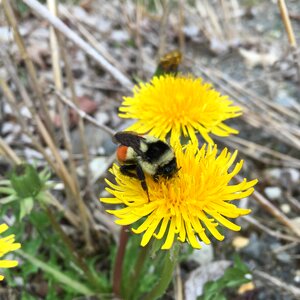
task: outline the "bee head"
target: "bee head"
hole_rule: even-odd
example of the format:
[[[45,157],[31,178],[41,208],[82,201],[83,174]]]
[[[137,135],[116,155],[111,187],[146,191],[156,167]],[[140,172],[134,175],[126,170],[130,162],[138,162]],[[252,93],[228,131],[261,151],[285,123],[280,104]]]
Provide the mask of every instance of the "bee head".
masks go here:
[[[157,171],[157,175],[161,175],[166,178],[171,178],[179,169],[177,168],[177,164],[175,156],[170,162],[164,165],[159,167]]]

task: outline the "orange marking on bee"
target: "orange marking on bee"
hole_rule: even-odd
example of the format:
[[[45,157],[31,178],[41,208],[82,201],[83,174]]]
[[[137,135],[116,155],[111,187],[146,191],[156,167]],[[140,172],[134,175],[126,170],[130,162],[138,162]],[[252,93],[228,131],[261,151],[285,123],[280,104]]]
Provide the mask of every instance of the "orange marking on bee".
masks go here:
[[[127,155],[127,153],[128,147],[123,145],[121,145],[117,148],[117,152],[116,153],[118,161],[122,162],[126,161]]]

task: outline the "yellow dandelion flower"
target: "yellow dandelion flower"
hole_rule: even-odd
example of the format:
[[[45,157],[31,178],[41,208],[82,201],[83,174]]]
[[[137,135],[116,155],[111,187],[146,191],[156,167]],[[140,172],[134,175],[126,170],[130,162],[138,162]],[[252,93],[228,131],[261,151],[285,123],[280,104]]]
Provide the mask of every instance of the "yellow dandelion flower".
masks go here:
[[[15,234],[14,236],[13,234],[6,237],[0,238],[0,258],[4,256],[6,254],[12,251],[19,249],[22,245],[18,243],[15,243]],[[0,269],[3,268],[10,268],[14,267],[18,265],[18,262],[14,260],[0,260]],[[5,224],[0,224],[0,235],[8,229],[8,226]],[[0,275],[0,281],[4,280],[4,275]]]
[[[243,161],[237,162],[231,172],[227,170],[232,166],[237,155],[237,150],[232,155],[226,148],[218,155],[216,145],[204,145],[200,150],[194,143],[189,143],[184,149],[177,144],[174,149],[180,171],[170,179],[160,178],[157,183],[150,176],[146,176],[150,202],[138,179],[123,175],[115,163],[110,171],[115,176],[116,184],[106,180],[109,187],[105,189],[115,198],[101,198],[100,201],[111,204],[125,205],[125,207],[107,211],[117,217],[116,223],[120,225],[130,225],[141,219],[142,223],[137,229],[133,229],[134,233],[139,234],[144,233],[141,242],[142,247],[147,245],[152,236],[158,239],[165,239],[162,249],[170,249],[176,236],[181,243],[187,241],[195,248],[200,248],[199,239],[207,244],[211,242],[206,232],[210,232],[217,240],[224,240],[223,236],[218,229],[219,224],[234,231],[240,231],[240,227],[226,218],[235,218],[250,213],[250,209],[240,209],[230,202],[251,195],[254,190],[253,186],[257,183],[257,180],[248,181],[244,179],[241,183],[234,185],[229,185],[230,181],[242,169]]]
[[[141,83],[133,88],[134,97],[125,97],[121,107],[119,116],[123,118],[130,118],[138,120],[134,124],[127,129],[137,132],[152,135],[164,140],[169,132],[171,135],[171,144],[173,145],[182,135],[190,138],[193,142],[197,142],[196,132],[199,132],[208,143],[214,143],[209,134],[213,134],[219,136],[227,136],[238,133],[238,131],[226,125],[224,121],[241,115],[241,108],[233,105],[233,101],[229,100],[227,96],[222,96],[220,93],[213,89],[211,84],[204,83],[201,78],[194,78],[191,76],[175,75],[166,75],[153,78],[150,83]]]

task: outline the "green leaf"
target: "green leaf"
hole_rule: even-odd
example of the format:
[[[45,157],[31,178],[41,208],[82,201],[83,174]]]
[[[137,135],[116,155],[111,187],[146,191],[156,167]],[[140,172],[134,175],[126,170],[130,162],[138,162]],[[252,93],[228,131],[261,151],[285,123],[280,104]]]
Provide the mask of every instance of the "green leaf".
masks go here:
[[[29,198],[33,198],[39,193],[43,186],[43,185],[39,177],[39,175],[35,167],[29,164],[25,163],[16,166],[12,171],[10,175],[11,184],[13,188],[17,194],[20,199]]]
[[[32,256],[29,254],[19,249],[16,253],[33,264],[37,267],[41,269],[45,272],[51,275],[55,278],[55,280],[66,286],[70,287],[72,290],[84,295],[94,295],[95,293],[88,287],[81,282],[75,280],[67,276],[60,270],[43,262],[37,258]]]
[[[245,275],[250,274],[249,268],[244,264],[238,256],[234,256],[234,265],[226,270],[223,276],[217,280],[212,282],[213,281],[207,282],[204,286],[203,295],[198,299],[203,300],[217,300],[226,299],[225,294],[224,296],[224,291],[229,288],[235,288],[241,286],[241,285],[250,281]]]
[[[29,198],[22,199],[20,202],[20,209],[19,220],[22,220],[25,216],[30,214],[32,210],[34,203],[34,199],[31,197],[27,197]]]
[[[16,195],[11,195],[0,199],[0,200],[1,205],[7,204],[15,201],[19,199],[15,197],[17,196]]]

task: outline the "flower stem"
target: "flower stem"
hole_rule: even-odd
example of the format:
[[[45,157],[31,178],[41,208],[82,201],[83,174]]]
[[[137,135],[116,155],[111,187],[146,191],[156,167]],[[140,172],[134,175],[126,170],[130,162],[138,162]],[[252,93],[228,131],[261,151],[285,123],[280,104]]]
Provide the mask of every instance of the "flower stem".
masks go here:
[[[145,247],[140,247],[140,249],[138,257],[134,266],[133,270],[130,275],[128,281],[127,289],[126,289],[124,297],[126,299],[133,299],[133,294],[136,290],[139,283],[139,279],[140,275],[143,270],[145,262],[146,259],[149,253],[151,247],[148,243]]]
[[[174,244],[173,249],[165,252],[165,256],[163,262],[162,270],[161,274],[162,274],[160,279],[156,285],[153,288],[143,299],[146,300],[153,300],[157,299],[163,295],[166,291],[170,283],[172,278],[173,272],[177,264],[179,254],[179,250],[180,248],[178,244]]]
[[[115,296],[120,297],[121,283],[122,274],[122,270],[125,253],[125,251],[128,239],[128,234],[127,232],[128,228],[127,226],[123,226],[120,233],[120,240],[116,258],[115,263],[113,277],[113,291],[115,295]]]

